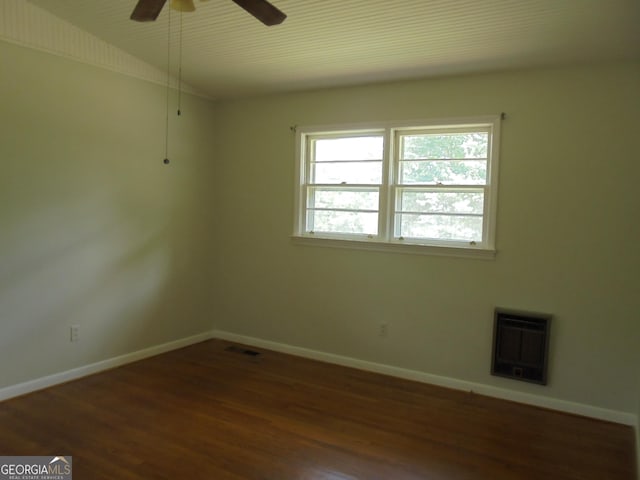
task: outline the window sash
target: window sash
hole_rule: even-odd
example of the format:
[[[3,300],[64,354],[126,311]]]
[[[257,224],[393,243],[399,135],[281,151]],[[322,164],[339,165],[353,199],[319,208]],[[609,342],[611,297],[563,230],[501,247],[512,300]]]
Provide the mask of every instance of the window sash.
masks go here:
[[[318,162],[310,162],[309,173],[310,184],[332,184],[336,185],[345,184],[380,185],[383,177],[382,164],[383,163],[380,159],[375,161],[340,161]],[[371,180],[367,182],[361,180],[365,178]]]
[[[405,185],[487,185],[487,179],[488,161],[485,159],[430,159],[426,160],[398,160],[398,184]],[[410,165],[423,166],[427,168],[427,176],[433,177],[433,180],[423,179],[411,180]],[[449,164],[450,168],[457,166],[462,166],[466,165],[474,175],[462,175],[449,171],[438,172],[438,167]],[[431,165],[435,171],[429,172],[428,170]],[[421,173],[425,176],[425,171]],[[405,168],[407,169],[406,175]]]

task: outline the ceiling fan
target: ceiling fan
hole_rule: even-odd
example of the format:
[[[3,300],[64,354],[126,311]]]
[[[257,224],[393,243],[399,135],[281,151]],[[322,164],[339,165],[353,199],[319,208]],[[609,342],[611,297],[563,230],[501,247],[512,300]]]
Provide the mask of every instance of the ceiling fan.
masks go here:
[[[266,0],[231,0],[267,26],[272,26],[282,23],[286,17],[286,15]],[[167,0],[139,0],[131,15],[131,19],[140,22],[155,21]],[[192,0],[172,0],[171,7],[177,10],[184,11],[191,11],[195,10]]]

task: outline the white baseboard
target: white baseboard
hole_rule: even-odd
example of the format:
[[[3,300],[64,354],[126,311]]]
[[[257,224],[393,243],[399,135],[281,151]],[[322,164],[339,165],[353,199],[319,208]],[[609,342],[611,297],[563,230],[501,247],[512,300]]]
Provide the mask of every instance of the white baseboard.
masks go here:
[[[215,330],[188,337],[105,360],[0,389],[0,401],[15,397],[46,388],[163,353],[214,338],[231,341],[340,365],[464,391],[469,391],[488,396],[614,422],[634,426],[638,435],[640,428],[640,418],[632,413],[618,411],[537,395],[421,372],[324,352],[219,330]],[[640,457],[640,437],[638,447]]]
[[[276,351],[321,361],[416,381],[458,390],[469,391],[479,394],[569,413],[637,427],[638,423],[638,416],[631,413],[619,411],[537,395],[505,389],[493,386],[456,379],[387,365],[314,350],[224,331],[216,330],[212,332],[212,337]]]
[[[163,353],[207,340],[213,337],[210,331],[166,343],[101,361],[36,379],[19,384],[6,387],[0,389],[0,401],[26,394],[93,374],[120,366]]]

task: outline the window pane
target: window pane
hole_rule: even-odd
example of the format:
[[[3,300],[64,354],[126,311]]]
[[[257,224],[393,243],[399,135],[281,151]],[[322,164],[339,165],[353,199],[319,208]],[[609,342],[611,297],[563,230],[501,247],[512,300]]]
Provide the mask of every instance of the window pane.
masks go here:
[[[487,164],[486,160],[441,160],[437,161],[404,161],[400,162],[400,184],[434,184],[441,183],[446,184],[469,185],[482,185],[486,184],[487,172]]]
[[[308,198],[308,208],[350,209],[355,210],[378,210],[379,202],[379,195],[377,191],[340,190],[328,189],[310,188]]]
[[[399,192],[398,205],[398,210],[407,212],[442,213],[469,213],[482,214],[484,209],[484,196],[483,192],[450,192],[428,191],[403,190]]]
[[[423,238],[445,240],[481,241],[482,237],[482,217],[472,216],[420,215],[422,214],[397,214],[398,226],[396,234],[405,237]]]
[[[310,231],[319,232],[341,233],[352,234],[368,234],[377,235],[378,229],[378,225],[377,212],[352,212],[334,211],[308,210],[307,226]]]
[[[383,158],[383,136],[364,136],[362,137],[355,137],[324,139],[319,139],[314,141],[315,149],[314,160],[318,162],[329,161],[379,160]]]
[[[380,184],[382,177],[382,162],[341,162],[339,163],[316,163],[312,164],[313,173],[313,183],[342,184],[340,183],[357,184]]]
[[[488,145],[488,132],[472,132],[470,133],[443,133],[433,134],[403,135],[401,138],[401,145],[402,159],[483,159],[487,158]]]

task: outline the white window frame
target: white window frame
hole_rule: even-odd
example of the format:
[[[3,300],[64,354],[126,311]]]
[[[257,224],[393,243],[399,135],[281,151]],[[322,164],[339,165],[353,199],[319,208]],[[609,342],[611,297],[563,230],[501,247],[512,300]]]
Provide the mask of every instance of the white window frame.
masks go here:
[[[498,174],[501,114],[486,116],[361,124],[296,127],[296,159],[294,216],[292,241],[297,244],[398,252],[403,253],[471,257],[491,259],[495,257],[495,237],[498,189]],[[399,161],[396,156],[399,136],[404,133],[430,131],[438,132],[445,130],[487,130],[489,134],[486,184],[472,187],[484,190],[483,227],[482,239],[473,242],[423,239],[404,239],[394,236],[394,221],[396,205],[395,191],[402,186],[397,185]],[[310,174],[310,157],[309,146],[312,139],[354,135],[377,134],[383,136],[382,182],[379,188],[378,235],[357,235],[310,232],[305,230],[307,214],[307,187],[314,184],[309,182]],[[432,188],[439,188],[435,183]]]

